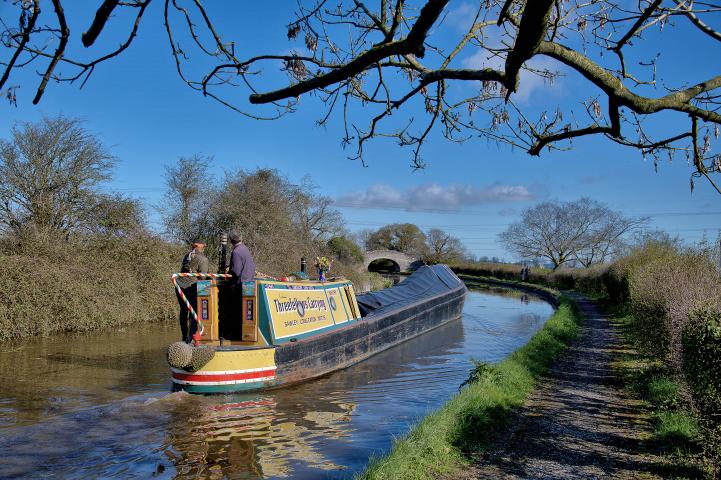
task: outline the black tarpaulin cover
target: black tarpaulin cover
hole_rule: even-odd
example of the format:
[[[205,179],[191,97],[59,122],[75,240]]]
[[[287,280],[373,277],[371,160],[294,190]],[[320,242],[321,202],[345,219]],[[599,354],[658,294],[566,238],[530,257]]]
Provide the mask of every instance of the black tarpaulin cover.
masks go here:
[[[431,266],[422,266],[402,282],[390,288],[375,292],[371,292],[357,296],[357,300],[362,316],[378,313],[391,308],[395,309],[444,292],[458,288],[463,282],[445,265],[435,265]]]

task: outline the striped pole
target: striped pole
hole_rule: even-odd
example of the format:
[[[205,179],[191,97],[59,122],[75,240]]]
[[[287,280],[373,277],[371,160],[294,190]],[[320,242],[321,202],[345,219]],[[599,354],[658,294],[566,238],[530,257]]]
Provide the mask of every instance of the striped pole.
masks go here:
[[[196,273],[175,273],[171,276],[171,280],[176,290],[188,309],[192,316],[193,320],[198,328],[200,335],[204,334],[204,328],[201,322],[199,322],[195,310],[188,300],[184,293],[177,283],[177,277],[184,277],[207,278],[230,278],[233,276],[229,274]]]
[[[232,278],[234,275],[229,274],[199,273],[175,273],[171,275],[171,280],[176,290],[188,309],[192,316],[193,320],[199,328],[199,331],[202,336],[204,329],[202,323],[198,321],[198,318],[194,308],[190,303],[182,290],[177,283],[177,278],[182,277],[207,278]],[[274,277],[260,272],[255,272],[258,276],[274,280],[278,279]]]

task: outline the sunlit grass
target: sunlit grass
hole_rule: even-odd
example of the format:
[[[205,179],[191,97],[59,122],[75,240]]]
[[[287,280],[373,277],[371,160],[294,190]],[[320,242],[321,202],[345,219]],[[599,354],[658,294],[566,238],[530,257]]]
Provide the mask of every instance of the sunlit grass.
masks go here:
[[[694,416],[687,412],[682,410],[676,411],[665,411],[661,412],[656,415],[657,423],[655,430],[655,436],[664,446],[674,449],[686,450],[690,446],[699,438],[699,429],[698,424]]]
[[[364,479],[430,479],[459,470],[470,463],[469,454],[482,451],[510,419],[511,410],[522,405],[540,377],[547,369],[551,361],[562,352],[576,335],[580,317],[579,313],[567,298],[562,297],[559,308],[529,342],[497,365],[476,364],[476,381],[469,384],[437,411],[427,416],[404,437],[395,442],[393,449],[387,456],[372,459],[365,472],[356,477]]]
[[[613,305],[606,308],[611,321],[620,328],[624,335],[624,352],[615,360],[614,365],[624,382],[625,386],[632,391],[633,395],[646,403],[651,413],[653,428],[650,436],[651,444],[667,454],[663,457],[660,465],[663,476],[678,478],[709,478],[714,476],[709,473],[704,473],[704,460],[698,457],[698,444],[701,435],[697,418],[685,407],[681,392],[682,386],[669,372],[668,366],[659,358],[642,353],[634,347],[643,333],[635,323],[635,319],[626,306]],[[708,467],[709,472],[713,471],[713,467]]]

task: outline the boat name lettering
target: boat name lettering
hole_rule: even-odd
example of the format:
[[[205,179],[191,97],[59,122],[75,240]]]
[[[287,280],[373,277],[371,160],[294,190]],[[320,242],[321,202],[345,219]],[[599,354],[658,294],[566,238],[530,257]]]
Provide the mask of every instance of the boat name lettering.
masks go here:
[[[313,299],[309,298],[305,300],[301,300],[295,298],[285,301],[280,301],[276,299],[273,300],[276,312],[282,313],[311,310],[318,310],[325,311],[327,310],[326,301],[323,299]]]

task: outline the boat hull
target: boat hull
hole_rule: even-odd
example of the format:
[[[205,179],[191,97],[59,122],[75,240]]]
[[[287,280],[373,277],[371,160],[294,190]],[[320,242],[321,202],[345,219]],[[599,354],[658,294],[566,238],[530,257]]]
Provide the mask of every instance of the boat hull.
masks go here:
[[[171,368],[171,376],[175,389],[187,391],[191,393],[226,393],[258,390],[273,387],[277,382],[277,371],[274,346],[265,348],[239,349],[217,349],[212,360],[199,371],[193,372],[175,368]]]
[[[308,341],[298,342],[276,349],[279,382],[287,384],[298,382],[350,366],[369,357],[456,319],[460,318],[465,297],[465,287],[462,289],[397,310],[387,312],[376,317],[367,317],[357,324],[321,336]]]
[[[243,392],[276,388],[312,379],[355,364],[371,356],[457,319],[461,316],[466,292],[466,286],[460,280],[455,284],[439,293],[404,302],[396,308],[391,307],[383,308],[341,328],[317,335],[274,346],[252,348],[235,346],[227,347],[217,347],[215,357],[200,370],[192,373],[178,369],[172,369],[172,377],[175,388],[201,394]]]

